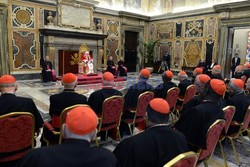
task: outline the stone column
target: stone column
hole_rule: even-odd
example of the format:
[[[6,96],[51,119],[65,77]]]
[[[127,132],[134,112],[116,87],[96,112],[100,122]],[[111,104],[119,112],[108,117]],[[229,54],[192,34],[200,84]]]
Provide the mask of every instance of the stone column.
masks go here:
[[[9,69],[9,61],[8,46],[7,33],[8,35],[7,28],[7,2],[3,1],[4,2],[0,2],[0,42],[0,75],[7,74],[10,72]]]

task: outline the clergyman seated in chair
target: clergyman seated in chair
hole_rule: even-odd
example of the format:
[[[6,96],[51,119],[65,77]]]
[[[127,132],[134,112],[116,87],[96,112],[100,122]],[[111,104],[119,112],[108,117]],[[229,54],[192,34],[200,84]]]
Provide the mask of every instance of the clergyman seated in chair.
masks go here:
[[[60,124],[60,115],[63,110],[68,107],[78,104],[87,104],[87,97],[83,95],[79,94],[75,92],[75,89],[77,85],[77,78],[75,74],[71,73],[65,73],[67,74],[63,75],[62,82],[63,87],[64,85],[64,89],[61,93],[50,96],[50,106],[49,113],[51,117],[52,121],[52,127],[56,129],[54,130],[59,130]],[[47,140],[51,141],[52,142],[58,143],[58,136],[54,136],[47,128],[44,128],[44,132],[43,134]],[[41,139],[42,144],[44,145],[43,136]]]
[[[38,133],[39,132],[39,128],[41,128],[43,124],[43,120],[33,100],[29,98],[21,97],[16,96],[15,94],[18,88],[18,86],[16,82],[16,79],[11,75],[2,75],[4,76],[0,77],[0,90],[1,94],[0,99],[0,115],[9,114],[7,113],[16,112],[29,112],[34,115],[35,119],[35,129]]]
[[[59,145],[39,148],[32,151],[27,154],[19,163],[16,167],[71,167],[84,167],[82,166],[91,167],[119,167],[118,162],[114,155],[109,151],[103,148],[90,147],[90,142],[96,138],[97,131],[98,119],[95,113],[90,107],[86,106],[76,107],[69,111],[66,118],[66,122],[63,126],[63,135],[65,139],[63,143]]]
[[[145,131],[131,137],[125,139],[120,142],[114,151],[114,153],[117,158],[119,162],[121,167],[162,167],[166,163],[181,153],[185,152],[188,150],[186,138],[183,134],[168,127],[167,124],[169,117],[170,110],[167,101],[161,98],[156,98],[151,100],[147,108],[147,128]]]
[[[177,86],[176,84],[172,82],[172,79],[174,75],[173,75],[172,71],[166,70],[168,71],[165,71],[162,75],[162,79],[163,83],[162,83],[156,87],[154,92],[155,96],[155,98],[161,98],[166,99],[166,97],[168,90],[174,87],[178,87]]]

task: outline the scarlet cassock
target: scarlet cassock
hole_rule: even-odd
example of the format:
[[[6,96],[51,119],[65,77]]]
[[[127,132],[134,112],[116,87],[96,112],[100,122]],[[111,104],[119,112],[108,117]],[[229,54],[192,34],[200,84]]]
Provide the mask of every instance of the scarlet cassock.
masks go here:
[[[89,74],[90,73],[94,73],[93,68],[93,60],[90,55],[88,51],[84,53],[82,53],[81,60],[83,62],[85,70],[85,72]]]

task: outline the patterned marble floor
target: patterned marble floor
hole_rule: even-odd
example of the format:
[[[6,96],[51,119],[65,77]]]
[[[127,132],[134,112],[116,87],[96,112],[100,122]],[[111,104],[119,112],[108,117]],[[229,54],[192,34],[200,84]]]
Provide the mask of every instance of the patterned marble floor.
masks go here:
[[[50,120],[49,113],[48,115],[49,107],[49,99],[50,95],[55,94],[64,90],[60,82],[43,83],[39,80],[28,80],[26,81],[18,81],[18,87],[17,95],[22,96],[29,97],[33,99],[39,110],[44,120],[46,121]],[[128,78],[127,76],[127,81],[119,82],[115,84],[115,88],[120,90],[124,94],[126,93],[127,89],[132,85],[137,82],[138,77],[138,73],[129,73]],[[242,167],[250,167],[250,154],[244,150],[241,142],[236,142],[236,148],[238,152]],[[78,93],[86,95],[88,97],[94,91],[101,88],[101,84],[94,84],[90,85],[83,85],[77,86],[76,90]],[[236,166],[236,162],[230,143],[225,142],[224,148],[226,153],[228,165],[233,167]],[[217,147],[215,150],[213,157],[209,161],[209,166],[218,167],[223,166],[223,160],[222,160],[219,148]],[[161,82],[161,76],[156,74],[152,74],[148,82],[155,87]],[[105,146],[103,146],[112,151],[117,143],[115,142],[111,142]],[[246,137],[246,145],[249,150],[250,147],[250,140]],[[179,83],[174,77],[174,81],[177,85]]]

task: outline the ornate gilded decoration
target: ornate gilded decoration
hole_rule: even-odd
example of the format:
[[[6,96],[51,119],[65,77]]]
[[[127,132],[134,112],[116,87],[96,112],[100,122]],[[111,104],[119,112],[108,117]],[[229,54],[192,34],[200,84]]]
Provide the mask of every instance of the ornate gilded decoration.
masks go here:
[[[20,6],[16,5],[12,5],[12,25],[13,27],[28,28],[34,28],[34,18],[35,20],[34,12],[34,8],[30,7]]]
[[[69,61],[70,65],[74,65],[79,63],[79,56],[76,52],[74,55],[71,55],[71,60],[70,63]]]
[[[188,21],[186,22],[185,37],[203,37],[203,32],[204,20],[195,20],[193,21]]]
[[[115,36],[119,36],[120,23],[117,21],[108,20],[107,25],[108,26],[107,29],[108,35]]]
[[[185,66],[190,67],[195,67],[200,59],[201,47],[200,47],[198,42],[193,39],[192,40],[188,42],[187,40],[186,44],[185,53],[186,54],[184,58],[185,62]]]
[[[174,23],[161,23],[163,24],[158,24],[157,27],[157,38],[160,39],[172,39],[173,37],[173,33]]]

